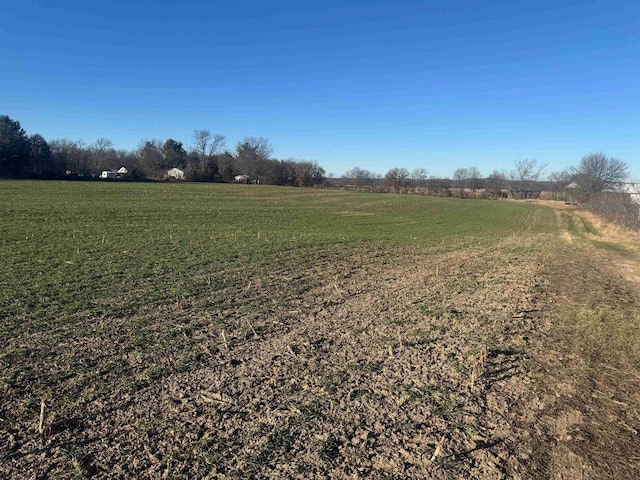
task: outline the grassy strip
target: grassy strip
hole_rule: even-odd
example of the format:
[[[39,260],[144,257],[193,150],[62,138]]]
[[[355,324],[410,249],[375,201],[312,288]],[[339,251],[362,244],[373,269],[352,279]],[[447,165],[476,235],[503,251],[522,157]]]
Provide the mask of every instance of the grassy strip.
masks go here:
[[[636,369],[640,369],[640,312],[635,307],[621,308],[608,305],[587,306],[581,305],[562,305],[557,312],[559,318],[567,332],[571,337],[574,348],[583,356],[589,358],[593,364],[604,363],[614,365],[629,365]]]
[[[603,234],[603,227],[589,229],[581,219],[569,213],[562,213],[560,217],[564,225],[572,235],[569,246],[560,244],[555,247],[555,260],[550,263],[547,269],[556,298],[553,314],[553,324],[546,350],[547,367],[544,383],[553,401],[546,406],[545,415],[550,418],[547,436],[559,431],[557,447],[551,451],[550,474],[599,479],[618,478],[638,478],[640,474],[636,425],[640,424],[640,319],[640,292],[633,283],[623,279],[616,269],[633,261],[635,254],[626,244],[627,240]],[[584,229],[575,227],[583,224]]]

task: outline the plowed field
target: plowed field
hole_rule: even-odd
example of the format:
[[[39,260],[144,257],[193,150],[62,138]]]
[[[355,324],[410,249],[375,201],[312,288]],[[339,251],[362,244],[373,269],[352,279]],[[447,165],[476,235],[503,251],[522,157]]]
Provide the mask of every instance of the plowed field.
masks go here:
[[[640,471],[640,359],[634,335],[640,336],[637,241],[622,234],[615,238],[574,211],[529,204],[275,188],[257,186],[2,182],[0,186],[0,478],[480,478],[635,478]]]

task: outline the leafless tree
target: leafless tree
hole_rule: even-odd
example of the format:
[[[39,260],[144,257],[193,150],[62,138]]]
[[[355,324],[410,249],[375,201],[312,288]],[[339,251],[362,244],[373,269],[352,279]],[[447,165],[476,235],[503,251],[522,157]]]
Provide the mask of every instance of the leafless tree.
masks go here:
[[[579,165],[571,170],[574,178],[583,190],[589,193],[600,192],[610,187],[614,184],[626,180],[629,176],[629,165],[626,163],[616,158],[607,156],[601,153],[591,153],[583,157]]]
[[[266,160],[270,159],[273,149],[268,139],[264,137],[245,137],[242,142],[238,143],[237,150],[243,149],[246,150],[250,150],[255,157],[260,160]]]
[[[201,130],[196,129],[193,133],[192,138],[194,155],[189,155],[189,173],[191,178],[197,180],[212,179],[216,177],[218,171],[215,156],[221,153],[227,143],[224,135],[216,134],[212,135],[210,131],[205,129]]]
[[[219,154],[223,151],[226,145],[226,139],[224,135],[218,134],[214,134],[210,141],[208,151],[208,155],[211,156]]]
[[[495,169],[487,178],[486,183],[486,188],[489,195],[494,198],[500,198],[502,195],[502,189],[505,187],[507,176],[506,172]]]
[[[411,175],[411,179],[418,185],[423,185],[427,179],[428,177],[428,172],[425,168],[421,167],[417,167],[412,171]]]
[[[373,185],[375,179],[380,178],[382,176],[378,173],[358,167],[353,167],[352,169],[345,171],[341,178],[347,178],[354,181],[356,185],[362,186],[367,185]]]
[[[468,169],[465,167],[460,167],[455,170],[453,174],[454,186],[458,189],[460,198],[462,198],[464,194],[465,185],[469,175]]]
[[[524,159],[515,161],[515,171],[511,174],[517,180],[524,182],[535,182],[539,181],[548,165],[547,163],[538,163],[538,161],[534,159]]]
[[[515,161],[515,169],[510,174],[512,185],[513,195],[528,198],[534,194],[536,183],[542,180],[543,174],[549,163],[540,163],[534,159],[523,159]]]
[[[366,185],[370,185],[375,178],[379,178],[379,175],[375,173],[365,169],[358,167],[354,167],[343,174],[342,178],[354,180],[356,184],[361,186]]]
[[[111,140],[104,138],[98,138],[94,144],[90,146],[91,158],[91,168],[96,171],[112,168],[116,165],[111,164],[115,161],[115,151],[113,148],[113,144]]]
[[[546,188],[551,192],[553,196],[552,198],[556,200],[566,200],[564,193],[564,189],[572,182],[572,175],[567,169],[559,171],[553,171],[548,174],[546,179],[548,183]]]
[[[319,165],[317,161],[302,161],[293,159],[289,159],[281,163],[291,172],[287,172],[286,184],[305,187],[321,184],[324,180],[325,171]]]
[[[480,170],[474,166],[469,167],[460,167],[455,170],[453,176],[454,184],[458,189],[460,198],[464,197],[464,190],[468,188],[470,189],[477,190],[479,181],[481,174]]]
[[[467,183],[467,188],[471,188],[475,192],[479,189],[479,182],[482,175],[479,169],[475,166],[472,166],[467,169],[468,176]]]
[[[205,129],[201,130],[197,129],[193,131],[192,139],[193,145],[193,149],[202,157],[206,156],[207,149],[211,136],[210,131]]]
[[[386,185],[393,191],[397,191],[406,184],[406,182],[409,177],[409,172],[404,168],[400,168],[396,167],[389,170],[385,176],[384,180]]]
[[[562,189],[567,184],[571,183],[572,179],[571,173],[567,170],[562,170],[560,171],[551,171],[547,176],[547,181],[552,182],[556,184]]]

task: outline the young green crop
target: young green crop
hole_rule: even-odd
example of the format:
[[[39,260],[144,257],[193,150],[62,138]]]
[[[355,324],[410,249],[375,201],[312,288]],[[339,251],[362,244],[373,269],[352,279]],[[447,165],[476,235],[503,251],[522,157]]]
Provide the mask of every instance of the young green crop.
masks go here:
[[[504,236],[539,232],[555,228],[554,214],[549,210],[516,203],[465,200],[419,196],[363,194],[326,190],[211,184],[162,184],[51,182],[2,182],[0,190],[0,214],[2,218],[0,242],[2,289],[0,295],[0,314],[11,320],[2,324],[3,333],[72,321],[75,313],[82,312],[82,316],[122,316],[144,307],[175,301],[176,297],[198,296],[202,290],[236,281],[224,273],[240,266],[270,269],[282,254],[303,256],[306,249],[338,250],[359,249],[378,244],[414,245],[420,247],[451,249],[491,241]]]

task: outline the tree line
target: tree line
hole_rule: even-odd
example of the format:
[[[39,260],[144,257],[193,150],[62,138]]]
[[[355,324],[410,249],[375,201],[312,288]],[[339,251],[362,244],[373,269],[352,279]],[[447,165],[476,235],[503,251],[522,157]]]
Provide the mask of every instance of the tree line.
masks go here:
[[[279,160],[271,157],[273,150],[268,139],[261,137],[247,137],[237,144],[234,151],[227,150],[225,135],[213,134],[208,130],[194,130],[190,147],[172,138],[165,140],[143,140],[135,151],[116,149],[108,138],[99,138],[92,144],[64,139],[53,139],[48,141],[40,134],[28,135],[18,122],[5,115],[0,115],[0,177],[9,178],[57,179],[70,178],[97,178],[102,171],[115,171],[124,166],[127,171],[127,178],[133,180],[164,180],[168,170],[175,167],[184,171],[185,179],[193,181],[233,182],[237,175],[243,175],[254,181],[268,184],[294,186],[311,186],[323,183],[326,173],[316,162],[293,159]]]
[[[393,167],[383,175],[356,166],[349,170],[342,176],[342,184],[348,183],[357,187],[376,187],[379,191],[396,192],[423,187],[435,192],[441,192],[448,196],[469,196],[476,197],[481,190],[486,197],[497,197],[505,195],[527,198],[534,197],[542,190],[554,192],[561,190],[572,184],[576,190],[588,194],[595,194],[615,187],[617,183],[623,182],[629,179],[629,165],[623,161],[600,152],[588,154],[582,157],[578,164],[560,171],[551,171],[547,173],[548,164],[532,159],[515,160],[512,170],[494,170],[488,175],[484,176],[476,166],[460,167],[455,169],[451,178],[429,177],[426,169],[422,167],[417,168],[410,172],[404,167]]]
[[[171,138],[164,140],[143,140],[136,150],[117,150],[109,139],[99,138],[91,144],[63,139],[46,140],[39,134],[28,135],[17,120],[1,114],[0,119],[0,178],[40,178],[44,179],[97,177],[101,172],[126,167],[128,178],[135,180],[149,179],[158,180],[164,179],[168,170],[175,167],[185,171],[185,179],[195,181],[232,182],[239,174],[259,183],[293,186],[310,186],[322,184],[325,180],[325,171],[315,162],[292,159],[280,160],[272,158],[273,150],[268,139],[261,137],[247,137],[238,143],[233,151],[228,150],[225,135],[211,133],[208,129],[194,130],[189,148],[181,142]],[[583,157],[577,166],[545,174],[548,164],[538,162],[534,159],[517,160],[510,171],[495,170],[485,177],[476,166],[455,168],[451,179],[428,177],[428,172],[423,166],[410,171],[402,167],[393,167],[384,176],[356,166],[344,173],[340,183],[361,186],[378,186],[380,191],[399,192],[411,187],[431,187],[432,192],[444,192],[448,195],[475,196],[481,189],[485,196],[496,197],[508,192],[525,199],[542,189],[551,190],[562,189],[573,182],[582,191],[589,194],[601,192],[629,178],[629,165],[619,159],[600,153],[591,153]]]

